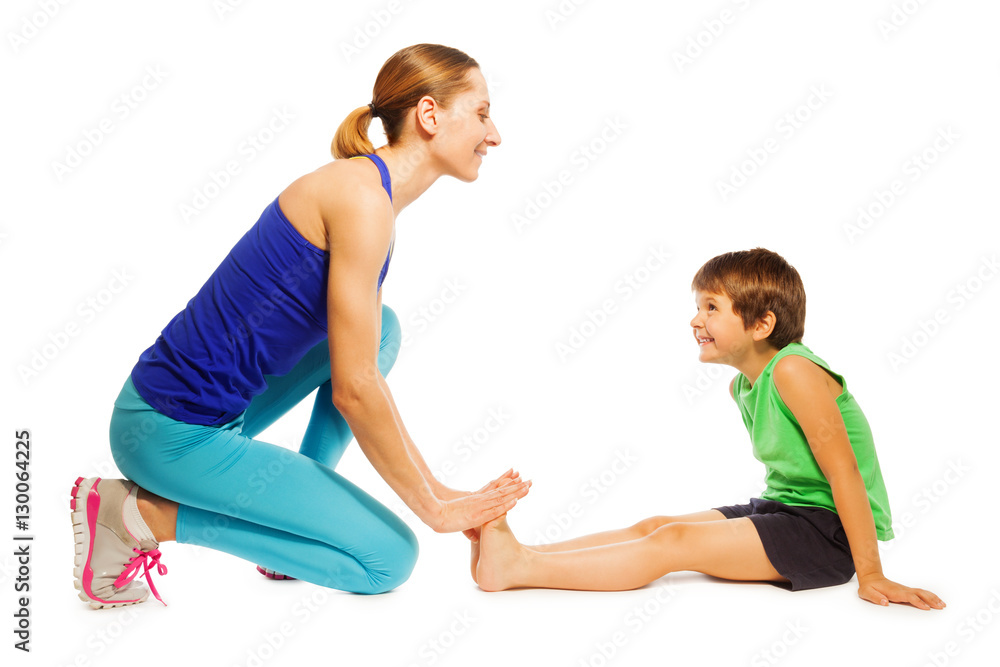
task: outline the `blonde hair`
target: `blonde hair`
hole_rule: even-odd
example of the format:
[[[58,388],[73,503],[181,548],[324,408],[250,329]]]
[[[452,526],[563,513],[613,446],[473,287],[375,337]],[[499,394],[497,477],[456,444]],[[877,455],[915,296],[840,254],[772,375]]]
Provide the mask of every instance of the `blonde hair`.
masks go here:
[[[441,106],[448,108],[454,97],[470,88],[466,75],[471,68],[479,68],[479,63],[460,50],[438,44],[417,44],[398,51],[385,62],[377,75],[373,91],[372,102],[382,121],[390,147],[399,139],[406,111],[415,105],[423,96],[431,96]],[[374,148],[368,136],[368,130],[374,113],[367,104],[352,111],[338,128],[331,144],[331,153],[337,160],[373,152]]]

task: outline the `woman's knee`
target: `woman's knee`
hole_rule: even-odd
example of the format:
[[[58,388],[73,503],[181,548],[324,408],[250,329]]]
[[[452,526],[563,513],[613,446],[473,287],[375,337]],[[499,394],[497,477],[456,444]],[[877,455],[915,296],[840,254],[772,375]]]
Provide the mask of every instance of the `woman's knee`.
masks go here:
[[[395,364],[401,344],[401,327],[397,316],[391,308],[383,304],[381,318],[382,325],[378,363],[379,370],[384,377]]]
[[[408,580],[416,564],[419,553],[419,546],[416,536],[408,526],[403,524],[393,530],[391,537],[382,539],[375,557],[376,562],[363,563],[367,572],[369,588],[361,592],[369,594],[377,594],[387,592],[396,588]]]

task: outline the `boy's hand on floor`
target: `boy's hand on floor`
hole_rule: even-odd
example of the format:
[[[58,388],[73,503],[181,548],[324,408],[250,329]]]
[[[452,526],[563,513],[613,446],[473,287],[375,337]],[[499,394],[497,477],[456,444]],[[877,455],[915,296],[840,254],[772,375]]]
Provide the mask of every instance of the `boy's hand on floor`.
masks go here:
[[[858,595],[863,599],[878,605],[888,606],[889,602],[909,604],[917,608],[925,610],[936,609],[943,609],[946,605],[938,596],[929,591],[921,589],[908,587],[890,580],[882,576],[872,576],[860,581]]]

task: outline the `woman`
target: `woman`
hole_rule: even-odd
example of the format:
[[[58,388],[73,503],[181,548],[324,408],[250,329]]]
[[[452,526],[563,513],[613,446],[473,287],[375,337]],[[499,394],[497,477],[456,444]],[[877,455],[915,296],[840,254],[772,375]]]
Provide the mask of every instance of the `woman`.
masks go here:
[[[407,579],[417,559],[417,542],[411,530],[389,510],[333,470],[353,435],[376,470],[416,515],[436,532],[462,531],[476,541],[478,527],[510,510],[531,486],[511,470],[472,494],[451,489],[436,481],[404,427],[384,377],[394,363],[401,339],[398,319],[381,301],[381,287],[392,253],[395,217],[443,174],[473,182],[488,148],[501,141],[490,117],[486,82],[475,60],[453,48],[422,43],[397,52],[384,64],[376,79],[372,103],[351,113],[337,131],[331,147],[335,160],[294,181],[268,207],[195,296],[141,356],[116,401],[110,428],[112,454],[127,480],[78,479],[70,500],[76,540],[75,583],[81,598],[97,609],[144,602],[149,591],[134,578],[142,569],[158,600],[149,572],[154,566],[164,575],[158,543],[174,540],[218,549],[252,561],[268,576],[297,578],[344,591],[371,593],[389,591]],[[298,453],[254,439],[260,432],[318,387],[313,413]],[[382,118],[389,144],[374,151],[366,132],[373,117]]]

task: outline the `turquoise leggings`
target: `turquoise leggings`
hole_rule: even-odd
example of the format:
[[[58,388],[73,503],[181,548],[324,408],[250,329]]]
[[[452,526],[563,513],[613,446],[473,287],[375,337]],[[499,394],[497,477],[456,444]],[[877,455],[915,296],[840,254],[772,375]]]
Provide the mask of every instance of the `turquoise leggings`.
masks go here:
[[[347,424],[332,402],[328,343],[326,339],[309,351],[287,375],[267,377],[267,391],[255,397],[242,415],[222,426],[193,425],[161,415],[140,397],[129,378],[115,402],[110,431],[112,454],[122,473],[148,491],[179,503],[176,541],[218,549],[289,576],[339,590],[372,594],[391,590],[408,579],[418,556],[418,543],[412,531],[399,517],[334,470],[353,436]],[[312,414],[298,452],[257,440],[256,436],[318,387]],[[399,321],[391,309],[383,305],[378,367],[384,377],[394,364],[401,340]]]

